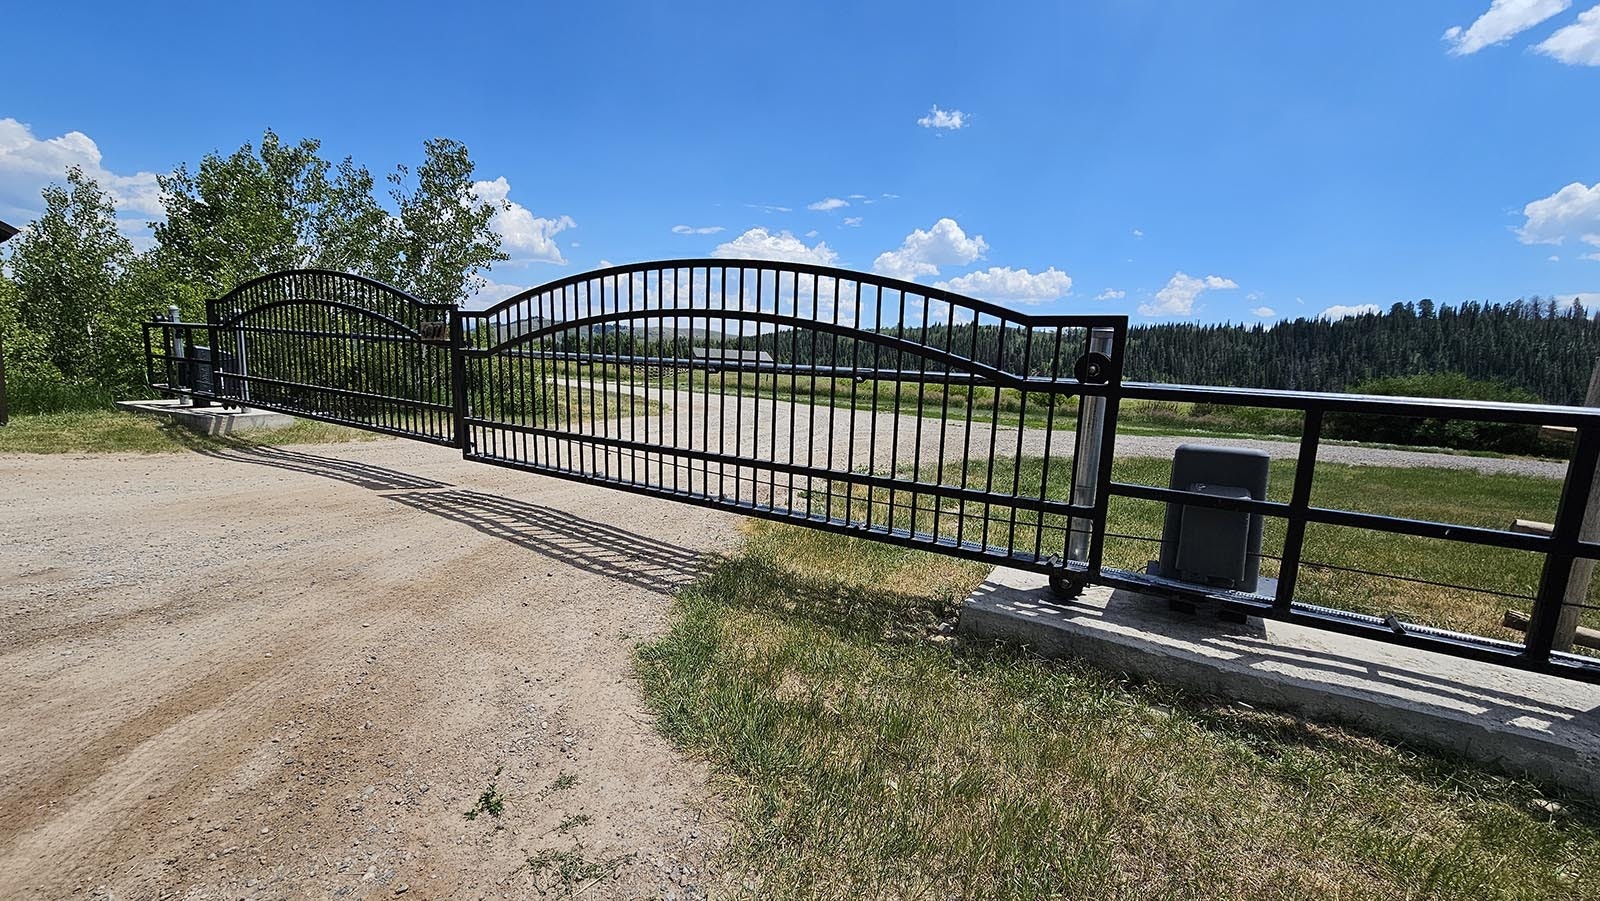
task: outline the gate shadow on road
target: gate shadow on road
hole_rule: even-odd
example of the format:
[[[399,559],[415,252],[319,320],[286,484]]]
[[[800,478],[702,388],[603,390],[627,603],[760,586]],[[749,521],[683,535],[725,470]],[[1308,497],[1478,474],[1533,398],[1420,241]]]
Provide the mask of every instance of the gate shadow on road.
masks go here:
[[[695,580],[704,569],[704,554],[605,523],[593,521],[562,510],[464,488],[380,466],[274,447],[231,442],[219,445],[212,441],[190,445],[196,453],[225,461],[265,466],[327,478],[373,491],[413,509],[450,520],[558,562],[659,594],[667,594]]]

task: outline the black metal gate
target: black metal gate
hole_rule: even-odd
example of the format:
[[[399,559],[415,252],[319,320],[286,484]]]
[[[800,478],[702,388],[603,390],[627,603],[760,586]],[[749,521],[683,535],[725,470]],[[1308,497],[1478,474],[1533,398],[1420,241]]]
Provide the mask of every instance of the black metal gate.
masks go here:
[[[253,406],[456,447],[473,460],[1046,573],[1062,589],[1096,582],[1510,666],[1600,682],[1600,660],[1568,647],[1576,619],[1600,608],[1583,590],[1582,561],[1600,558],[1600,526],[1585,521],[1600,451],[1600,409],[1124,383],[1126,316],[1030,315],[921,285],[830,267],[740,260],[680,260],[608,268],[552,282],[477,312],[430,304],[370,280],[335,272],[299,271],[263,276],[210,303],[208,323],[152,322],[145,329],[152,387],[204,401]],[[1575,439],[1550,535],[1525,534],[1482,522],[1447,522],[1317,505],[1313,493],[1325,414],[1416,417],[1568,428]],[[1301,412],[1298,451],[1281,500],[1228,498],[1187,488],[1112,480],[1119,402],[1123,400],[1289,409]],[[1109,514],[1142,503],[1219,509],[1263,517],[1277,529],[1258,555],[1277,574],[1276,590],[1258,594],[1178,581],[1149,572],[1127,542],[1160,542],[1151,535],[1112,533]],[[1313,557],[1332,531],[1532,555],[1540,567],[1523,591],[1444,584]],[[1304,601],[1309,578],[1357,572],[1526,603],[1526,635],[1479,625],[1473,634],[1348,602]]]
[[[1033,316],[917,284],[825,267],[770,262],[685,260],[608,268],[538,287],[481,312],[462,313],[466,343],[458,362],[465,455],[470,459],[1047,572],[1062,579],[1098,568],[1126,322],[1125,316]],[[1085,446],[1097,457],[1087,467],[1073,465]]]
[[[262,276],[244,283],[220,299],[209,301],[206,325],[153,322],[148,328],[162,331],[160,341],[146,337],[154,388],[191,394],[223,404],[256,407],[456,447],[449,325],[453,305],[427,303],[379,282],[346,273],[316,270],[298,270]]]

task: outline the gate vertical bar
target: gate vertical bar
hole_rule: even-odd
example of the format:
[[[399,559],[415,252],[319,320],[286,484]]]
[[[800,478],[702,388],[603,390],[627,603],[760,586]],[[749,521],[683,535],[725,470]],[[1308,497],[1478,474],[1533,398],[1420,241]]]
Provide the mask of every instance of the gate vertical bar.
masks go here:
[[[1323,415],[1320,407],[1306,410],[1303,421],[1302,432],[1289,508],[1274,604],[1275,609],[1281,614],[1290,612],[1297,583],[1307,523],[1305,517],[1309,505],[1320,439]]]
[[[1091,535],[1088,568],[1088,578],[1098,578],[1102,570],[1116,442],[1116,431],[1120,406],[1120,389],[1127,345],[1127,326],[1124,318],[1116,327],[1091,329],[1091,344],[1097,331],[1101,333],[1101,343],[1109,342],[1109,351],[1100,350],[1109,360],[1109,369],[1100,381],[1107,392],[1102,397],[1100,442],[1096,492],[1093,502],[1094,514],[1094,529]]]
[[[454,446],[462,450],[464,457],[470,448],[465,422],[467,414],[466,373],[465,343],[463,313],[459,307],[450,309],[451,392],[453,411]]]

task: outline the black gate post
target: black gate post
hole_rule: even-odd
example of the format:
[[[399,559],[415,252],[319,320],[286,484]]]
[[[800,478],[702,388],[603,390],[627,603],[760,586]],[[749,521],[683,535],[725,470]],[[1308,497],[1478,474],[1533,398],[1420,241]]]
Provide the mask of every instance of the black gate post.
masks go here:
[[[464,456],[470,445],[467,435],[466,419],[467,411],[466,373],[464,321],[463,313],[459,307],[453,307],[449,313],[450,327],[451,380],[453,416],[454,446],[462,450]]]
[[[1569,464],[1544,565],[1525,640],[1525,656],[1534,663],[1543,663],[1549,659],[1581,538],[1582,525],[1594,480],[1594,473],[1600,460],[1600,428],[1586,425],[1579,428],[1576,446]]]

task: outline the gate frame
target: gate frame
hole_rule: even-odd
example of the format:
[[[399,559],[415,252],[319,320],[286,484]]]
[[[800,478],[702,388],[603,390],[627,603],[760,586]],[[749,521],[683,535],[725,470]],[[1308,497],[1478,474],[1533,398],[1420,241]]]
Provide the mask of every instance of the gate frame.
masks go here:
[[[368,277],[327,269],[305,268],[265,274],[244,281],[219,298],[208,300],[206,331],[216,363],[212,392],[200,396],[219,403],[273,410],[300,417],[448,447],[460,447],[459,431],[455,429],[454,405],[409,398],[388,398],[393,404],[414,410],[435,409],[442,421],[450,423],[450,434],[439,435],[398,427],[358,421],[303,408],[260,400],[250,396],[250,382],[267,378],[249,374],[246,354],[241,351],[233,355],[241,371],[230,371],[216,350],[224,333],[232,331],[234,340],[242,344],[246,327],[239,324],[248,317],[275,308],[291,308],[297,304],[350,311],[360,317],[381,322],[405,332],[418,348],[439,348],[451,356],[439,374],[451,380],[450,393],[454,401],[453,360],[455,356],[455,337],[448,329],[458,310],[454,304],[426,302],[407,292]],[[352,283],[404,305],[417,314],[419,325],[438,324],[443,334],[430,338],[424,330],[371,307],[332,298],[286,298],[256,303],[242,307],[232,305],[247,291],[278,281],[291,286],[296,280]],[[327,387],[315,389],[329,394],[358,394],[379,398],[383,396]],[[227,382],[239,382],[239,392],[221,390]],[[343,337],[359,340],[362,336],[353,332]],[[313,333],[287,329],[288,333],[308,335]],[[384,340],[394,340],[394,336],[372,336]]]
[[[1122,314],[1030,314],[946,290],[879,275],[823,265],[772,260],[682,258],[615,265],[559,278],[526,290],[482,310],[459,310],[458,319],[485,322],[532,300],[582,285],[643,273],[688,273],[693,286],[693,273],[751,271],[845,281],[971,310],[974,324],[989,316],[1005,328],[1084,330],[1086,343],[1092,333],[1105,332],[1110,351],[1085,378],[1079,364],[1053,378],[1011,372],[976,360],[948,356],[937,347],[859,327],[800,317],[798,301],[789,314],[731,307],[649,307],[606,311],[603,297],[599,314],[560,320],[479,349],[457,339],[458,391],[467,392],[467,359],[488,359],[508,347],[530,343],[545,335],[611,323],[658,319],[705,319],[750,321],[760,324],[811,329],[915,354],[950,364],[969,363],[960,371],[979,385],[1105,401],[1102,431],[1095,445],[1100,462],[1092,481],[1093,501],[1082,504],[1069,499],[1078,494],[1076,480],[1066,503],[1050,501],[1057,511],[1090,526],[1090,545],[1086,561],[1070,561],[1065,552],[1036,562],[949,542],[928,542],[909,530],[882,531],[719,498],[606,479],[592,474],[499,459],[476,451],[471,442],[474,426],[562,440],[590,440],[593,445],[641,453],[652,448],[607,437],[560,434],[477,418],[468,397],[459,403],[461,443],[464,459],[713,508],[1000,565],[1014,566],[1044,573],[1063,591],[1077,593],[1100,568],[1109,500],[1110,461],[1114,452],[1118,384],[1124,367],[1128,317]],[[750,372],[861,379],[879,371],[860,367],[766,364],[670,357],[619,356],[592,352],[576,356],[631,366],[671,365],[694,371]],[[796,466],[753,458],[728,460],[690,448],[653,448],[668,456],[800,474]],[[1084,403],[1080,403],[1075,451],[1085,442]],[[999,507],[1001,495],[990,493]],[[465,327],[451,326],[458,335]]]

